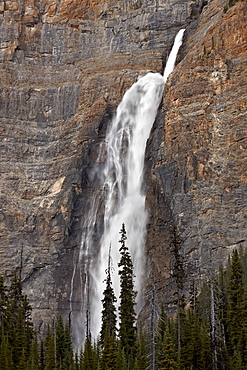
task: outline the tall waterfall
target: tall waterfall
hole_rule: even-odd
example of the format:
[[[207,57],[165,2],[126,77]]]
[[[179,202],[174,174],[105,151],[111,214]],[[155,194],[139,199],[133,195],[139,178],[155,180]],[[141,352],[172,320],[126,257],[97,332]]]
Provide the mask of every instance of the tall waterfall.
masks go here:
[[[119,105],[115,116],[107,132],[105,141],[102,145],[97,161],[102,166],[96,169],[97,175],[100,179],[101,187],[93,197],[82,237],[79,260],[80,268],[84,270],[82,278],[84,289],[82,293],[84,301],[84,307],[82,307],[82,313],[90,312],[90,329],[93,337],[99,333],[101,320],[101,301],[104,288],[105,271],[107,267],[108,251],[111,244],[113,264],[115,268],[112,277],[115,294],[119,297],[119,279],[118,275],[119,249],[119,232],[124,222],[127,234],[127,245],[130,251],[134,266],[136,289],[140,292],[144,263],[144,248],[146,232],[146,225],[148,216],[145,207],[145,196],[143,188],[143,169],[146,144],[163,94],[164,85],[168,76],[173,70],[178,50],[182,42],[184,28],[177,35],[164,72],[163,76],[157,73],[149,73],[139,79],[125,94],[122,101]],[[98,256],[95,255],[95,245],[94,236],[99,208],[103,209],[103,228]],[[71,303],[73,294],[74,278],[74,273],[71,284]],[[84,324],[86,320],[85,314],[82,318]],[[73,303],[70,308],[73,314]],[[141,298],[138,298],[139,308]],[[90,297],[88,291],[90,285]]]

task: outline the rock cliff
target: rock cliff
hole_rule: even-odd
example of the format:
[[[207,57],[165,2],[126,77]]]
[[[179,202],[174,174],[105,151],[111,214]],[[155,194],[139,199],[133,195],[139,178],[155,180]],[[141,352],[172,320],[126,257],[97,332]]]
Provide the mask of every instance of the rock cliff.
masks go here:
[[[247,205],[245,194],[247,189],[247,149],[246,145],[247,135],[246,126],[247,90],[246,86],[247,34],[246,24],[247,10],[247,2],[239,2],[229,8],[224,1],[211,1],[203,10],[196,27],[192,23],[188,26],[186,39],[181,55],[181,60],[165,88],[164,102],[149,142],[147,153],[147,182],[149,183],[147,199],[151,216],[148,231],[147,250],[149,261],[154,260],[156,268],[157,294],[164,299],[168,307],[172,307],[173,296],[170,294],[173,281],[170,273],[172,269],[171,251],[168,247],[164,254],[164,244],[169,246],[169,236],[171,225],[176,224],[184,242],[182,249],[187,275],[187,291],[194,278],[198,288],[211,269],[216,269],[220,263],[224,264],[233,248],[241,245],[246,248],[247,238],[247,221],[246,217]]]
[[[8,280],[17,267],[20,271],[24,286],[33,307],[34,320],[41,333],[46,322],[59,311],[67,318],[71,309],[71,281],[75,258],[78,253],[85,214],[94,185],[90,177],[90,170],[97,157],[98,148],[104,137],[107,125],[124,93],[139,76],[150,70],[161,72],[175,35],[179,28],[186,26],[187,31],[176,69],[170,77],[165,89],[164,99],[147,146],[145,178],[147,193],[147,205],[150,215],[146,244],[148,272],[152,260],[155,264],[158,297],[166,300],[168,306],[172,305],[170,295],[172,288],[169,239],[172,224],[176,223],[184,241],[183,248],[189,282],[193,275],[199,282],[212,264],[215,268],[236,245],[246,245],[246,159],[246,80],[247,38],[246,25],[247,1],[239,1],[229,8],[227,0],[195,1],[191,0],[132,0],[115,2],[111,0],[66,0],[0,1],[0,125],[1,142],[0,215],[1,245],[0,273]],[[73,302],[73,310],[80,310],[81,293],[78,289]],[[75,287],[80,279],[80,272],[76,270]]]

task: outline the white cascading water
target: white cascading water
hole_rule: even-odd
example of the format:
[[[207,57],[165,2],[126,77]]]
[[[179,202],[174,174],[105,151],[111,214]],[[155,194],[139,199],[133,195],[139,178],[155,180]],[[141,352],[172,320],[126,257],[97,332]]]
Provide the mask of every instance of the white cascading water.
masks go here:
[[[133,260],[136,290],[140,292],[144,263],[144,248],[146,232],[146,225],[148,216],[145,207],[145,195],[142,188],[143,182],[143,172],[146,143],[153,125],[160,102],[162,98],[164,85],[175,64],[177,54],[183,38],[184,28],[178,32],[171,52],[169,56],[163,76],[157,73],[149,73],[142,77],[126,92],[107,133],[105,143],[102,144],[98,162],[104,162],[103,170],[97,171],[102,183],[101,194],[94,197],[83,236],[80,253],[80,258],[84,265],[84,271],[90,275],[86,280],[90,279],[90,323],[92,336],[95,337],[100,332],[101,318],[101,304],[102,294],[105,287],[104,279],[107,266],[109,248],[110,244],[114,269],[112,277],[113,285],[117,298],[119,294],[119,279],[118,275],[119,249],[119,232],[124,222],[127,234],[127,245]],[[104,229],[100,244],[100,250],[97,262],[92,262],[92,255],[94,255],[94,245],[92,235],[95,227],[97,211],[104,201]],[[85,289],[83,294],[87,296],[87,283],[84,283]],[[73,292],[73,278],[71,284],[71,299]],[[84,311],[85,313],[87,304],[84,302]],[[140,296],[137,308],[140,307]],[[84,296],[84,301],[88,299]]]

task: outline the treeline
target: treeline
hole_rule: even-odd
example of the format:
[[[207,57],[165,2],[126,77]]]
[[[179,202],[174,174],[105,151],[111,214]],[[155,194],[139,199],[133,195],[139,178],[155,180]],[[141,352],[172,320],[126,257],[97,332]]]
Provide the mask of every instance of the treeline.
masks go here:
[[[174,319],[168,318],[162,307],[161,311],[160,318],[157,330],[156,345],[156,365],[155,369],[184,369],[221,370],[225,369],[234,370],[247,369],[247,302],[246,255],[240,248],[240,251],[234,250],[232,256],[228,261],[227,267],[224,270],[221,266],[217,273],[213,274],[209,271],[209,281],[204,284],[198,296],[194,280],[191,285],[190,296],[190,301],[185,304],[184,297],[182,297],[179,308],[180,311]]]
[[[64,324],[60,315],[52,327],[48,327],[46,338],[39,344],[37,338],[31,318],[31,307],[28,301],[27,296],[23,294],[21,280],[16,273],[9,288],[5,286],[3,277],[0,276],[0,370],[31,370],[76,369],[74,359],[72,343],[68,324]]]
[[[31,307],[26,296],[22,292],[21,280],[16,274],[9,288],[5,286],[3,278],[0,276],[0,370],[166,370],[194,369],[211,370],[234,370],[247,369],[247,252],[234,250],[225,268],[220,267],[216,274],[209,270],[208,279],[200,289],[200,295],[197,290],[196,281],[192,281],[189,297],[185,298],[184,287],[187,278],[185,272],[185,262],[181,252],[182,241],[175,227],[170,245],[173,253],[172,274],[176,283],[176,290],[174,294],[174,303],[178,309],[175,317],[169,318],[166,313],[163,304],[159,310],[159,318],[156,324],[154,319],[157,310],[154,302],[155,282],[153,277],[150,322],[144,329],[136,327],[134,277],[132,260],[126,244],[126,232],[123,224],[120,234],[120,260],[118,266],[118,271],[120,278],[119,328],[117,329],[116,301],[111,278],[112,268],[110,250],[103,295],[101,330],[98,339],[92,340],[88,323],[85,328],[86,340],[79,354],[73,351],[69,325],[63,321],[60,315],[48,329],[44,341],[38,342],[31,318]]]

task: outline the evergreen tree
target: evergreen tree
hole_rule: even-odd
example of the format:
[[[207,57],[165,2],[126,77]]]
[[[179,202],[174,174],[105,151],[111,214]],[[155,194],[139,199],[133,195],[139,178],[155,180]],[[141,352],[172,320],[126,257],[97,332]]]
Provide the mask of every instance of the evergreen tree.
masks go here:
[[[228,289],[229,294],[229,298],[227,317],[227,331],[228,351],[231,358],[230,361],[230,367],[236,369],[241,368],[241,357],[240,350],[239,346],[240,336],[242,332],[243,312],[242,308],[243,306],[243,271],[238,252],[237,250],[234,250],[232,256],[230,277]]]
[[[117,360],[117,344],[116,340],[115,335],[110,333],[110,331],[106,326],[106,333],[104,339],[104,343],[102,353],[101,369],[104,370],[116,370]]]
[[[115,296],[114,291],[112,286],[111,273],[111,249],[109,249],[108,263],[108,267],[106,271],[107,276],[106,279],[106,287],[103,293],[102,306],[103,304],[102,317],[102,322],[100,335],[103,346],[107,336],[107,340],[108,339],[113,337],[114,339],[116,336],[116,309],[115,304],[117,300]]]
[[[56,362],[55,343],[55,337],[51,330],[49,325],[48,328],[46,336],[44,343],[45,353],[45,370],[55,370],[56,368]]]
[[[22,352],[17,366],[16,365],[16,370],[28,370],[27,367],[27,361],[24,348],[22,348]]]
[[[38,342],[36,334],[35,334],[32,341],[31,350],[28,361],[28,369],[31,370],[36,370],[40,369],[39,365],[39,349]]]
[[[136,348],[136,329],[135,325],[136,319],[135,308],[134,310],[136,293],[134,289],[134,277],[133,266],[130,254],[126,245],[125,242],[127,238],[124,223],[120,232],[121,236],[120,241],[119,241],[121,245],[120,250],[120,255],[121,255],[119,264],[120,286],[120,301],[119,312],[120,320],[119,335],[122,347],[124,350],[127,361],[129,367],[134,365],[133,364]]]
[[[161,357],[163,357],[162,352],[163,354],[163,343],[167,326],[169,325],[169,321],[170,321],[164,309],[164,305],[162,301],[161,308],[158,323],[157,327],[155,340],[156,344],[156,362],[158,365],[161,361]]]
[[[158,366],[158,370],[169,370],[173,369],[174,370],[178,369],[177,356],[175,348],[169,328],[168,324],[167,326],[164,335],[163,341],[162,343],[160,360]]]
[[[136,354],[134,370],[139,370],[148,369],[150,361],[149,360],[149,349],[150,345],[149,341],[150,341],[148,334],[140,328],[140,330],[137,336],[137,350]]]
[[[209,323],[207,322],[202,322],[201,320],[200,324],[200,328],[201,346],[201,356],[200,354],[201,368],[203,370],[210,370],[212,369],[211,362],[211,346],[209,334],[210,329],[209,328]]]
[[[55,339],[56,359],[56,364],[58,368],[58,369],[62,368],[65,350],[65,345],[64,330],[64,326],[63,322],[62,317],[63,316],[59,315],[56,322],[55,327]]]
[[[162,343],[164,338],[166,329],[169,322],[169,320],[167,315],[165,311],[163,302],[162,301],[160,312],[158,324],[157,333],[157,342],[161,342]]]
[[[34,336],[33,325],[31,318],[31,307],[27,298],[27,296],[22,293],[22,286],[21,281],[16,272],[14,276],[8,291],[8,298],[6,308],[6,316],[5,331],[8,335],[9,344],[12,351],[12,358],[14,366],[23,366],[19,365],[20,361],[22,365],[25,357],[26,362],[30,354],[33,336]]]
[[[14,370],[14,366],[12,358],[11,348],[9,344],[8,337],[8,336],[4,334],[3,328],[2,327],[0,346],[0,369],[3,370]]]
[[[40,370],[44,370],[45,368],[45,356],[44,341],[42,340],[40,344],[39,355],[39,364]]]
[[[64,327],[64,348],[63,365],[63,369],[66,370],[73,370],[75,366],[74,360],[73,357],[73,347],[71,339],[69,324],[67,322]]]
[[[126,358],[124,350],[121,345],[121,343],[122,342],[118,341],[117,346],[117,357],[116,366],[116,370],[129,370],[130,368],[127,364]]]
[[[96,362],[95,356],[95,352],[92,343],[91,339],[91,335],[88,335],[85,341],[84,345],[84,349],[81,361],[81,370],[91,370],[95,368],[96,368],[95,365],[97,361]]]

